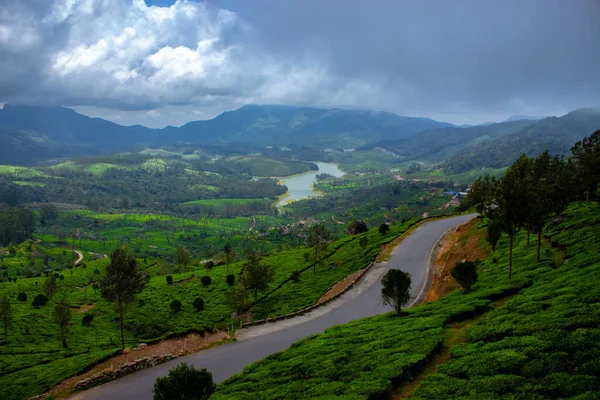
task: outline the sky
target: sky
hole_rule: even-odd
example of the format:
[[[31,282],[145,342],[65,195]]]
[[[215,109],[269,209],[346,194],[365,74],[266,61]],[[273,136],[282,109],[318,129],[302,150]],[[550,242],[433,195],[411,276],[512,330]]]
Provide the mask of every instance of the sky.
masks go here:
[[[87,115],[98,116],[123,124],[141,124],[152,127],[180,125],[191,120],[206,119],[247,104],[277,104],[383,110],[410,116],[428,117],[461,125],[503,120],[514,114],[561,115],[575,108],[600,105],[600,0],[454,0],[407,1],[395,0],[208,0],[203,2],[187,0],[0,0],[0,103],[69,106]]]

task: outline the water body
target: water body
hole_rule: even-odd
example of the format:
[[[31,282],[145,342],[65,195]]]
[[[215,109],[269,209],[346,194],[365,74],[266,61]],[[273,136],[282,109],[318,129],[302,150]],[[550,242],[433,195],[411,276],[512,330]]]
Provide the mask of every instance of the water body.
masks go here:
[[[320,169],[317,171],[313,171],[289,177],[283,177],[279,178],[280,182],[288,187],[288,192],[282,196],[276,206],[281,206],[290,202],[311,197],[315,197],[320,195],[313,187],[315,179],[318,174],[325,173],[338,177],[342,177],[345,173],[339,169],[336,163],[314,162]]]

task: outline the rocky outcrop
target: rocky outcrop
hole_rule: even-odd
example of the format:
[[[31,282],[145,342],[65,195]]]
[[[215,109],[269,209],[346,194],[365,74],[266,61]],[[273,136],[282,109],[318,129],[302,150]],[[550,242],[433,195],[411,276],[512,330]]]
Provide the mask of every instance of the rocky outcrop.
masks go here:
[[[157,365],[171,360],[178,357],[177,355],[167,354],[163,355],[156,355],[142,358],[127,362],[116,368],[109,367],[89,377],[78,382],[75,386],[76,390],[80,390],[91,386],[95,386],[108,381],[113,380],[139,370],[146,368],[153,367]]]

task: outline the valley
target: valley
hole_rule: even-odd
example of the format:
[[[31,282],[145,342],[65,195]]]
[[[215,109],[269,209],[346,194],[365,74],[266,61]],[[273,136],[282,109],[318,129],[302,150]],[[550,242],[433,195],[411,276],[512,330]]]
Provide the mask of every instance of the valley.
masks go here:
[[[467,301],[454,290],[433,295],[434,302],[410,308],[399,326],[381,303],[381,275],[395,266],[410,273],[413,287],[409,307],[426,299],[431,277],[428,264],[439,237],[447,229],[474,217],[474,213],[419,225],[419,221],[477,209],[471,188],[505,174],[510,159],[494,168],[473,168],[456,174],[445,162],[409,147],[421,160],[403,156],[400,146],[394,152],[378,146],[353,150],[267,147],[246,149],[236,146],[175,144],[127,152],[56,160],[28,165],[4,165],[0,167],[0,218],[5,223],[0,235],[0,275],[2,294],[10,299],[12,319],[8,335],[0,346],[0,395],[4,398],[26,398],[47,392],[66,379],[78,383],[76,376],[132,347],[185,337],[234,337],[239,331],[239,341],[182,358],[80,394],[77,398],[150,397],[151,386],[146,383],[184,360],[199,367],[209,366],[219,385],[215,398],[255,398],[281,398],[282,393],[243,383],[257,368],[277,368],[279,356],[314,340],[326,366],[331,352],[347,354],[335,363],[367,363],[371,349],[359,355],[340,349],[321,349],[311,334],[341,330],[342,344],[346,329],[361,338],[373,329],[403,336],[424,324],[425,330],[402,344],[409,351],[384,371],[372,366],[367,377],[357,377],[350,366],[334,378],[322,378],[314,368],[317,389],[302,391],[311,399],[316,391],[367,398],[405,384],[442,346],[449,346],[436,370],[452,362],[453,349],[465,340],[445,342],[452,323],[461,323],[463,313],[483,316],[471,330],[485,322],[486,304],[528,288],[539,269],[501,285],[482,278],[483,291],[470,293]],[[143,276],[143,288],[123,313],[123,334],[119,328],[120,315],[103,293],[104,281],[117,249],[125,249]],[[278,329],[276,324],[238,330],[244,322],[278,319],[317,304],[332,286],[358,275],[362,279],[342,297]],[[66,334],[57,334],[54,307],[64,301],[71,308]],[[503,273],[495,266],[506,251],[504,240],[498,250],[477,263],[480,271]],[[502,129],[493,124],[480,128],[503,137],[539,121],[514,121]],[[470,224],[468,235],[489,241],[482,221]],[[254,287],[247,282],[250,265],[263,270]],[[415,393],[429,385],[431,372],[421,373]],[[557,251],[544,245],[551,264],[568,249]],[[317,226],[323,230],[322,246],[312,240]],[[448,141],[465,128],[445,128]],[[390,257],[363,275],[366,266]],[[429,144],[438,133],[423,132]],[[70,392],[56,389],[51,392],[67,398]],[[276,379],[297,379],[277,371]],[[580,193],[582,186],[574,186],[566,192]],[[266,360],[244,369],[246,365],[268,356]],[[309,361],[301,361],[307,371],[313,370]],[[525,262],[516,248],[517,263]],[[392,345],[390,354],[400,354]],[[418,340],[425,334],[427,343]]]

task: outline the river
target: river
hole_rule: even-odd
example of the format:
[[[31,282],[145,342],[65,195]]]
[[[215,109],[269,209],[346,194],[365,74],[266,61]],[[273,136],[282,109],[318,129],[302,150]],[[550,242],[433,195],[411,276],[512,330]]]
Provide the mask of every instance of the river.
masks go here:
[[[345,173],[339,169],[337,164],[333,163],[319,162],[314,162],[320,169],[317,171],[313,171],[289,177],[284,177],[278,178],[280,182],[288,187],[288,192],[282,196],[277,204],[278,207],[286,204],[290,202],[311,197],[315,197],[321,195],[316,191],[315,191],[313,186],[315,179],[318,174],[325,173],[338,177],[342,177]]]

